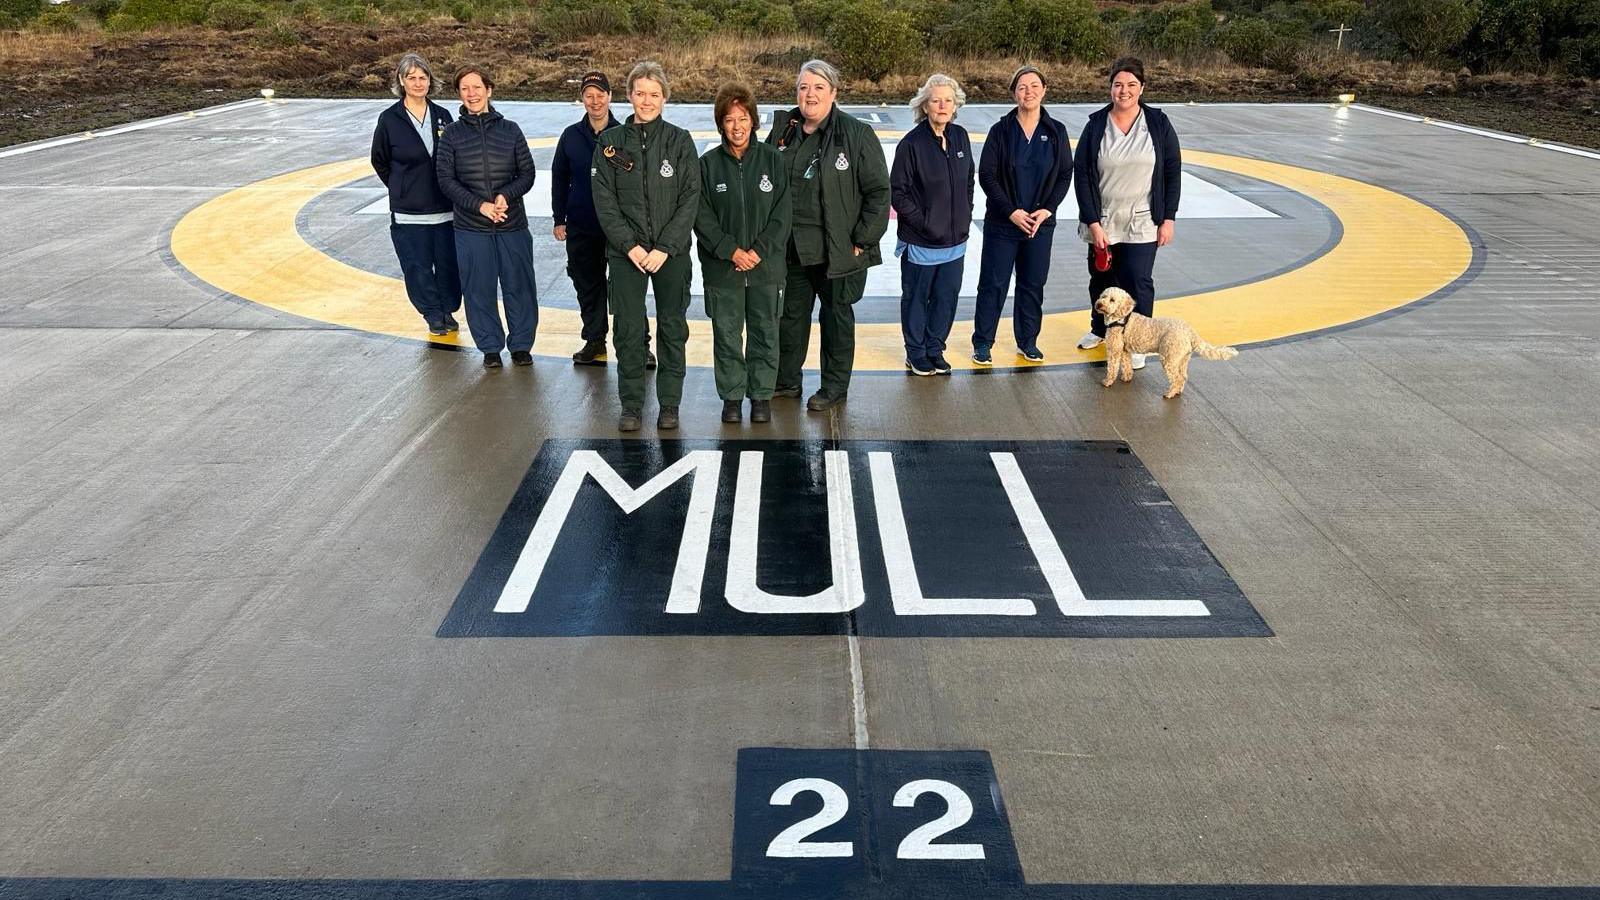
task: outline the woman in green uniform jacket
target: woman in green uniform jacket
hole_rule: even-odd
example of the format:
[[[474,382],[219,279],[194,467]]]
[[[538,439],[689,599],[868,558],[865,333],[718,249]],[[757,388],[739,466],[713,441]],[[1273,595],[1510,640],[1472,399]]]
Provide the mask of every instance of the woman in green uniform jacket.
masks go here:
[[[700,206],[695,228],[703,276],[706,310],[713,324],[715,380],[723,405],[722,422],[740,423],[744,397],[751,398],[751,422],[768,423],[778,364],[778,319],[785,273],[785,256],[791,212],[784,158],[774,147],[751,142],[759,117],[752,91],[742,84],[728,84],[718,90],[713,109],[722,143],[702,155]]]
[[[865,291],[867,269],[883,262],[878,243],[887,230],[891,196],[889,173],[882,147],[872,127],[835,106],[840,78],[838,69],[823,60],[805,62],[797,78],[797,107],[776,113],[768,140],[787,156],[793,212],[784,301],[780,323],[778,380],[774,396],[800,396],[802,367],[809,343],[811,311],[820,300],[821,352],[821,387],[806,403],[811,411],[826,411],[845,401],[854,360],[854,305]]]
[[[609,265],[608,300],[613,317],[613,339],[618,361],[619,430],[629,432],[640,429],[648,348],[646,289],[653,286],[656,301],[658,368],[655,385],[659,407],[657,428],[677,429],[686,362],[687,320],[692,265],[689,255],[700,190],[700,172],[695,145],[688,132],[660,118],[671,88],[660,64],[648,61],[637,64],[628,77],[628,96],[635,112],[623,124],[600,133],[592,160],[592,188],[596,214],[606,236]]]

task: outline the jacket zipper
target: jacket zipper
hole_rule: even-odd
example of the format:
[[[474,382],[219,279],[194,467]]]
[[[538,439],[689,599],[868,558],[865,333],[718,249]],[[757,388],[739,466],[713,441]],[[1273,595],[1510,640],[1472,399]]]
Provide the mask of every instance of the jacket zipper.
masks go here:
[[[487,149],[487,124],[480,119],[475,122],[480,131],[480,147],[486,185],[491,178],[489,163],[489,155]],[[498,231],[498,226],[491,220],[489,221],[491,232]]]

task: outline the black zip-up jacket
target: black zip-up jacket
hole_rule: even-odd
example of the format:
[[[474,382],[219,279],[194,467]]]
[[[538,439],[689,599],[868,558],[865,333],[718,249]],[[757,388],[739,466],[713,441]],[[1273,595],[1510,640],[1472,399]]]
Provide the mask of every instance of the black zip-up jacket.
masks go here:
[[[602,238],[603,233],[594,209],[591,179],[593,154],[599,135],[590,125],[586,115],[576,123],[567,127],[560,136],[551,165],[553,225],[567,227],[569,232]],[[604,130],[617,127],[620,123],[608,113],[609,121]]]
[[[945,127],[945,146],[941,146],[928,121],[923,120],[898,144],[890,177],[894,210],[898,217],[898,239],[908,244],[929,248],[949,248],[968,240],[974,202],[975,171],[969,137],[964,128],[952,122]]]
[[[1042,227],[1054,228],[1057,210],[1071,188],[1074,174],[1074,161],[1065,124],[1053,119],[1041,106],[1039,127],[1054,145],[1055,163],[1040,185],[1040,196],[1036,205],[1035,198],[1017,197],[1015,171],[1016,143],[1019,127],[1015,108],[990,127],[979,165],[978,180],[987,195],[985,225],[1015,227],[1010,224],[1010,214],[1019,208],[1029,213],[1044,208],[1051,213]]]
[[[402,99],[385,109],[378,118],[371,147],[371,164],[378,177],[388,187],[390,212],[406,214],[434,214],[452,211],[452,204],[438,186],[434,158],[430,156]],[[428,106],[436,151],[446,128],[453,122],[450,112],[430,101]]]
[[[742,159],[734,157],[723,142],[701,156],[701,192],[695,230],[704,283],[708,289],[779,285],[785,283],[787,242],[792,219],[786,159],[772,146],[751,142]],[[749,272],[736,272],[730,259],[736,249],[754,250],[761,258],[761,263]]]
[[[612,257],[626,258],[629,250],[636,245],[647,251],[659,249],[673,257],[691,251],[693,227],[699,210],[700,168],[694,140],[687,131],[660,118],[641,125],[630,115],[625,124],[601,133],[592,160],[595,210],[607,238],[608,251]]]
[[[522,130],[517,124],[504,118],[491,104],[482,114],[474,115],[462,108],[460,119],[448,127],[435,152],[439,186],[454,206],[454,225],[458,230],[481,233],[510,232],[528,228],[523,199],[535,182],[534,163]],[[508,202],[508,217],[497,225],[481,214],[479,206],[503,194]]]
[[[1157,108],[1140,103],[1155,153],[1155,164],[1152,179],[1150,213],[1157,226],[1167,220],[1176,218],[1181,191],[1181,153],[1178,138],[1167,116]],[[1080,138],[1075,157],[1076,193],[1080,222],[1086,225],[1101,222],[1102,213],[1100,198],[1098,156],[1111,108],[1109,104],[1090,115]]]

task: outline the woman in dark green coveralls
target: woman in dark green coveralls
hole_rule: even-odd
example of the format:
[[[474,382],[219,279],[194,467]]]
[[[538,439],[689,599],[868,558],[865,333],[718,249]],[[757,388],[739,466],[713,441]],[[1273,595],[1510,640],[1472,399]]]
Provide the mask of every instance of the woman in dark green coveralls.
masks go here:
[[[879,140],[870,126],[835,106],[840,80],[838,69],[823,60],[811,60],[802,66],[797,79],[797,108],[776,113],[768,140],[787,156],[794,219],[787,254],[787,273],[779,335],[779,367],[775,396],[800,397],[802,368],[809,341],[812,308],[820,301],[821,355],[821,387],[806,403],[811,411],[827,411],[845,400],[853,367],[855,318],[853,304],[863,296],[868,268],[882,263],[879,241],[887,230],[891,193],[888,168]]]
[[[648,61],[637,64],[628,77],[628,95],[634,111],[624,124],[602,132],[594,150],[592,186],[595,209],[606,238],[609,261],[608,300],[613,317],[613,339],[618,360],[619,431],[639,431],[645,388],[647,344],[646,288],[653,287],[656,302],[659,367],[656,378],[659,430],[677,429],[686,362],[687,314],[692,266],[689,255],[700,190],[700,168],[694,142],[688,132],[660,118],[671,88],[661,65]]]
[[[743,398],[751,397],[751,422],[770,422],[770,403],[777,375],[778,327],[790,217],[785,161],[777,149],[752,141],[759,115],[751,90],[742,84],[729,84],[717,91],[713,111],[723,143],[702,155],[700,206],[695,228],[705,290],[705,305],[713,326],[716,387],[723,401],[722,422],[741,422]]]

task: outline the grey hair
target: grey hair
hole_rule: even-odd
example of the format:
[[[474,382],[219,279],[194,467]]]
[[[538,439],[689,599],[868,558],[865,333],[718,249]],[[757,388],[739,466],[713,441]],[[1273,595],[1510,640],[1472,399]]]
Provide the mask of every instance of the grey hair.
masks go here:
[[[931,98],[931,91],[938,87],[950,88],[953,92],[957,112],[966,101],[966,94],[957,81],[948,75],[937,73],[930,76],[909,103],[915,122],[920,123],[927,118],[927,106]]]
[[[627,90],[630,95],[636,81],[642,78],[651,80],[656,82],[661,86],[664,100],[670,99],[670,86],[668,78],[664,69],[660,63],[649,60],[637,63],[630,72],[627,79]]]
[[[439,83],[426,60],[417,53],[406,53],[398,61],[390,85],[392,94],[397,97],[405,96],[403,81],[404,77],[414,69],[419,69],[429,77],[429,94],[437,93],[439,89]]]
[[[841,87],[842,76],[838,68],[825,60],[817,59],[812,59],[801,65],[796,80],[796,86],[798,90],[800,80],[807,72],[822,78],[837,92]]]

